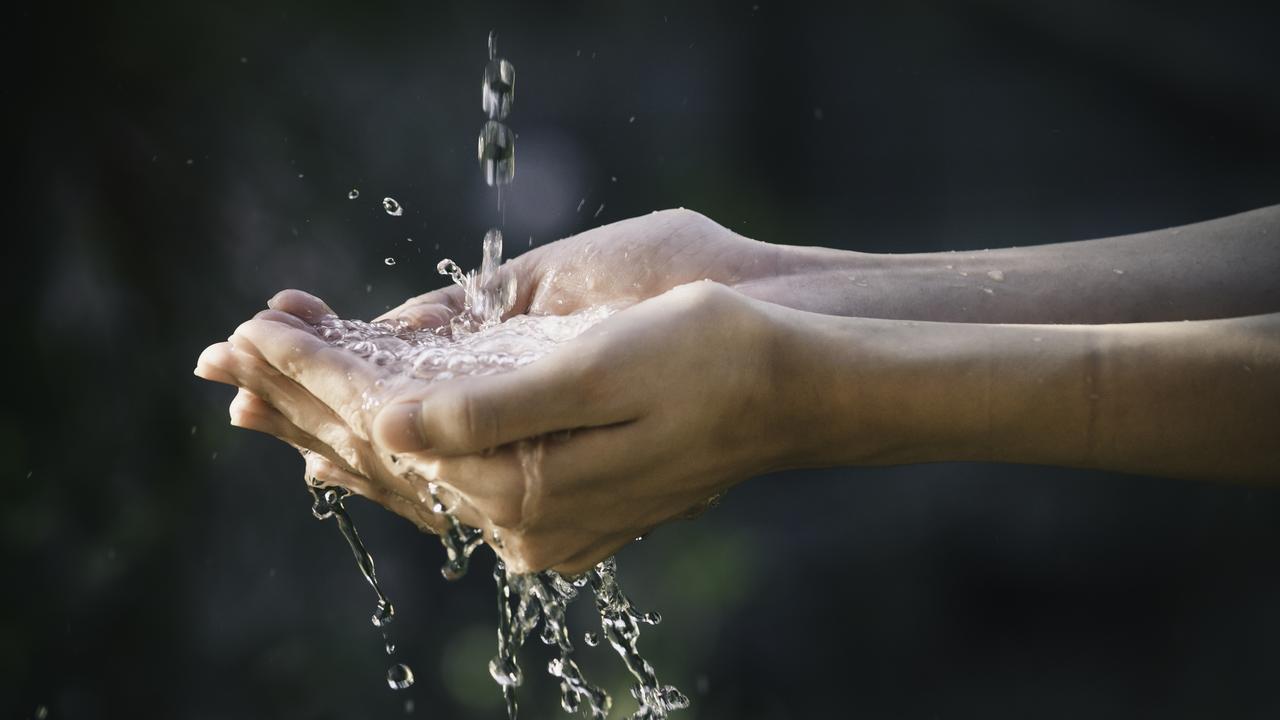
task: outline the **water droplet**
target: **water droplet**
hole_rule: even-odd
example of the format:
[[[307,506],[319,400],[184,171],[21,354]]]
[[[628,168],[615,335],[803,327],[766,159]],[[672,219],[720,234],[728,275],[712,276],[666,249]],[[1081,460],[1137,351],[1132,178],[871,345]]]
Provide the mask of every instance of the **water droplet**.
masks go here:
[[[509,115],[514,99],[514,66],[505,59],[496,58],[490,60],[485,67],[482,88],[482,107],[484,111],[491,120],[503,120]]]
[[[595,212],[593,216],[593,218],[599,216],[603,210],[605,206],[604,203],[601,203]]]
[[[391,667],[387,673],[387,683],[392,689],[399,690],[405,689],[413,685],[414,681],[414,676],[412,671],[406,664],[400,663]]]
[[[1004,273],[1000,270],[992,270],[987,272],[987,276],[991,279],[997,282],[1002,282],[1005,278]]]
[[[487,185],[494,186],[509,184],[513,179],[515,172],[514,149],[515,138],[510,128],[499,122],[492,120],[485,122],[478,139],[478,156]]]
[[[396,264],[396,260],[392,257],[386,257],[384,260],[384,264],[388,266],[393,266]]]
[[[382,202],[383,207],[387,214],[394,216],[398,216],[402,215],[403,210],[400,204],[393,198],[389,197],[385,197]]]
[[[387,640],[384,645],[384,648],[387,655],[391,655],[395,653],[396,647],[393,641]]]
[[[415,704],[413,698],[405,699],[404,710],[405,714],[413,714],[415,710]]]
[[[1121,269],[1118,268],[1113,270],[1114,274],[1121,275],[1125,274],[1125,271]]]
[[[591,647],[596,647],[599,643],[599,635],[595,632],[586,632],[583,637],[584,643]]]
[[[384,599],[380,599],[374,613],[371,618],[372,624],[377,627],[385,627],[393,622],[395,613],[394,608],[389,602]]]
[[[633,115],[629,117],[628,123],[634,123],[637,117]]]
[[[358,189],[353,188],[349,191],[348,195],[348,199],[354,200],[359,198],[360,194]]]

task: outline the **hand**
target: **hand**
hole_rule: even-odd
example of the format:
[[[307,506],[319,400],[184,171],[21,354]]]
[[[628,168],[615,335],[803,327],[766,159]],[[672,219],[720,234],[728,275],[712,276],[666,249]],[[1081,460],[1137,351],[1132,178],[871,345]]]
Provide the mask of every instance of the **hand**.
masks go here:
[[[376,502],[417,524],[421,529],[439,532],[445,519],[432,512],[423,485],[400,476],[391,457],[381,453],[369,443],[366,415],[360,408],[366,369],[358,357],[326,347],[308,322],[333,313],[323,302],[302,292],[289,290],[278,294],[268,303],[272,307],[240,326],[228,341],[212,345],[201,354],[195,370],[196,376],[240,388],[230,407],[231,424],[276,436],[299,450],[306,461],[306,480],[313,485],[337,485]],[[287,348],[302,346],[313,352],[327,351],[324,362],[312,362],[306,370],[293,366],[294,378],[267,362],[263,347],[277,356]],[[457,515],[472,524],[480,524],[482,518],[465,503],[458,506]],[[322,366],[342,375],[315,373],[313,368]],[[307,378],[311,389],[305,388],[295,378]]]
[[[328,347],[302,318],[317,319],[329,309],[303,293],[285,292],[271,303],[298,315],[271,310],[242,325],[229,342],[213,346],[202,355],[198,375],[248,388],[233,405],[233,422],[271,433],[313,452],[308,462],[329,478],[428,528],[440,523],[420,494],[426,482],[437,481],[457,495],[460,520],[501,534],[500,552],[513,569],[583,571],[661,522],[696,510],[735,482],[775,466],[786,447],[773,422],[777,415],[768,317],[759,304],[715,283],[689,284],[617,314],[532,365],[503,375],[467,378],[432,384],[404,377],[397,395],[380,413],[365,407],[361,393],[391,373],[350,353]]]
[[[770,287],[782,261],[782,247],[742,237],[696,212],[676,208],[605,225],[537,248],[504,263],[503,268],[517,277],[517,298],[510,314],[567,314],[589,307],[601,305],[624,306],[656,296],[676,286],[706,278],[731,287],[750,288],[762,294],[778,294]],[[378,318],[402,320],[415,327],[440,326],[463,309],[463,289],[453,285],[411,299]]]
[[[781,414],[791,405],[779,396],[773,373],[771,320],[764,306],[719,284],[700,282],[685,285],[620,312],[531,365],[506,374],[407,387],[378,414],[373,426],[374,444],[404,455],[416,471],[447,482],[501,530],[504,556],[515,569],[583,571],[662,522],[702,508],[708,500],[744,478],[777,467],[788,450]]]

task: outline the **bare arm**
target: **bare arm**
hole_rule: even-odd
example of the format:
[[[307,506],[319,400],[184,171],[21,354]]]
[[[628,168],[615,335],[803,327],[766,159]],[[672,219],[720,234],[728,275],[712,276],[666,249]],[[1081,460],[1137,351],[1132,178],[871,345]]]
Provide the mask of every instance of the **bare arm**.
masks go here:
[[[800,350],[786,353],[782,376],[793,378],[794,395],[815,409],[794,436],[813,440],[796,444],[793,464],[904,463],[967,460],[1063,465],[1176,477],[1277,480],[1280,476],[1280,314],[1208,321],[1087,326],[953,324],[851,319],[809,314],[801,320],[789,319],[785,342]],[[862,443],[850,442],[849,428],[891,441],[868,456]]]
[[[868,254],[813,247],[778,248],[777,275],[743,282],[738,289],[757,298],[800,309],[836,315],[957,322],[1018,323],[1119,323],[1206,319],[1280,312],[1280,209],[1278,205],[1205,222],[1125,236],[1057,244],[966,252],[910,254]]]

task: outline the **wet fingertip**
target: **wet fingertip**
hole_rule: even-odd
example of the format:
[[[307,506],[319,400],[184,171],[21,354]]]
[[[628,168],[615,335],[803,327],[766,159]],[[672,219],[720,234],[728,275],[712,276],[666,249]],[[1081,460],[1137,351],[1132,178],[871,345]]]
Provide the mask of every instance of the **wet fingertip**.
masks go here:
[[[231,361],[231,354],[235,348],[229,343],[220,343],[207,347],[201,354],[193,371],[194,375],[206,380],[228,384],[235,384],[233,376],[227,368]]]
[[[400,323],[410,328],[419,329],[439,327],[448,323],[453,314],[446,306],[434,303],[426,303],[405,308],[387,319]]]
[[[268,308],[292,314],[310,323],[316,322],[325,316],[334,314],[327,304],[319,298],[304,291],[293,289],[286,289],[277,293],[267,301]]]

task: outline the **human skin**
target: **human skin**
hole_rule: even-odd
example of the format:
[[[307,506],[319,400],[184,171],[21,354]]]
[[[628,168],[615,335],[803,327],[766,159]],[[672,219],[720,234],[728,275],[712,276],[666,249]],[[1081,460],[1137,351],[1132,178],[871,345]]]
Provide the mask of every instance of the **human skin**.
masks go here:
[[[688,209],[668,210],[607,225],[529,251],[502,266],[517,277],[518,295],[512,313],[563,314],[594,305],[634,303],[693,280],[711,279],[752,297],[792,308],[833,315],[951,322],[1100,324],[1206,319],[1280,312],[1280,204],[1195,224],[1111,238],[968,252],[876,254],[797,245],[775,245],[745,238]],[[416,326],[437,326],[462,309],[462,289],[451,286],[412,298],[380,317],[402,319]]]
[[[403,475],[444,480],[462,496],[459,513],[467,523],[503,530],[505,556],[515,568],[582,570],[651,527],[683,513],[745,477],[784,467],[967,460],[1042,463],[1194,477],[1275,477],[1280,403],[1277,315],[1205,322],[1054,326],[897,322],[800,312],[770,301],[789,286],[808,304],[830,303],[859,282],[844,283],[824,265],[775,257],[737,264],[723,275],[738,292],[712,282],[687,285],[622,312],[538,363],[507,375],[404,387],[396,403],[376,417],[359,409],[358,396],[378,375],[352,355],[324,347],[308,325],[330,310],[300,292],[278,295],[271,310],[237,330],[232,347],[214,346],[202,356],[199,374],[246,388],[232,409],[233,421],[312,449],[307,466],[427,527],[439,521],[423,511],[419,488]],[[1255,277],[1275,270],[1274,208],[1165,233],[1055,247],[1044,261],[1070,259],[1065,268],[1036,270],[1029,250],[974,254],[1001,257],[1005,284],[1041,273],[1036,301],[979,304],[977,311],[999,315],[1029,305],[1037,313],[1101,321],[1099,293],[1118,292],[1116,312],[1147,319],[1169,314],[1218,314],[1276,307],[1274,286]],[[539,262],[525,261],[526,308],[567,311],[640,290],[661,291],[661,283],[624,277],[613,287],[586,271],[564,272],[550,251]],[[919,255],[912,262],[925,301],[905,292],[880,307],[913,316],[938,301],[938,312],[968,312],[949,294],[966,291],[945,278],[948,255],[931,282]],[[1186,254],[1179,262],[1142,264],[1141,295],[1107,278],[1133,242],[1156,256]],[[1195,273],[1175,272],[1204,251],[1206,241],[1242,261],[1239,282],[1217,301],[1231,268],[1212,261]],[[415,322],[439,322],[450,308],[447,290],[401,308]],[[723,243],[718,252],[750,251],[757,246],[703,234],[683,242]],[[533,468],[511,442],[546,436]],[[1208,310],[1178,306],[1183,295],[1202,296]],[[702,273],[717,273],[712,253],[698,257]],[[572,238],[563,256],[583,258],[582,242]]]

